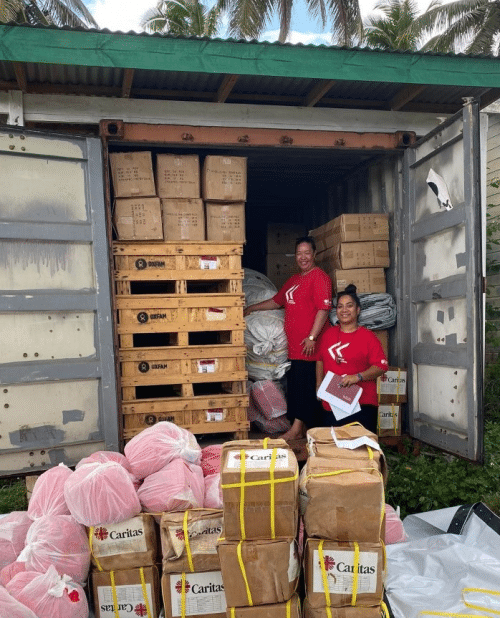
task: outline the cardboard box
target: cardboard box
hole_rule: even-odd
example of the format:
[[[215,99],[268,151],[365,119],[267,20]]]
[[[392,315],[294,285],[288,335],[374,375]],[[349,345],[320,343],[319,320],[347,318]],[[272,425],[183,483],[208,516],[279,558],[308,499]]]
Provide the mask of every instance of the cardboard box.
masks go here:
[[[161,205],[163,216],[163,223],[164,239],[167,241],[182,240],[180,241],[197,240],[205,240],[205,214],[202,199],[161,199]]]
[[[153,566],[130,570],[114,570],[114,582],[119,614],[120,618],[135,618],[147,615],[147,607],[144,595],[141,577],[141,570],[143,574],[148,602],[152,616],[158,618],[160,610],[160,585],[158,568]],[[94,605],[95,618],[115,618],[117,614],[115,610],[113,598],[113,591],[110,572],[104,571],[94,571],[91,576]]]
[[[401,436],[402,412],[402,406],[397,404],[381,404],[378,408],[378,420],[377,424],[379,436]]]
[[[267,254],[288,254],[295,255],[295,244],[297,239],[306,235],[306,231],[304,227],[300,225],[296,225],[285,223],[268,223],[267,230]]]
[[[342,607],[351,606],[353,590],[353,579],[355,555],[355,543],[339,543],[334,541],[315,539],[308,539],[306,544],[305,557],[305,575],[306,593],[310,608],[321,608],[326,606],[325,594],[319,549],[322,542],[323,565],[327,575],[328,590],[332,607]],[[384,567],[383,548],[381,543],[358,543],[359,551],[358,574],[356,601],[355,607],[380,606],[383,597]]]
[[[355,459],[333,459],[310,457],[306,463],[301,492],[304,508],[304,523],[307,536],[342,541],[379,542],[383,534],[382,527],[385,505],[383,479],[376,463],[368,459],[363,460]]]
[[[385,274],[383,268],[355,268],[347,270],[333,270],[327,273],[331,276],[333,284],[334,293],[345,290],[348,285],[353,284],[356,286],[358,294],[367,293],[386,293],[386,283]]]
[[[205,157],[203,168],[202,178],[203,198],[209,201],[238,202],[245,202],[247,197],[247,161],[246,157],[233,157],[209,155]]]
[[[389,356],[389,331],[387,330],[375,330],[371,332],[373,332],[379,340],[382,346],[384,353],[387,359]]]
[[[223,445],[221,456],[221,483],[223,494],[224,528],[225,538],[229,540],[241,540],[244,531],[247,540],[272,538],[271,521],[271,508],[272,486],[274,486],[274,517],[275,537],[296,537],[298,522],[298,465],[296,457],[284,440],[268,440],[266,450],[261,440],[247,440],[228,442]],[[276,456],[274,479],[287,479],[273,485],[271,481],[271,464],[273,451],[276,447]],[[241,456],[244,456],[245,466],[243,482],[244,492],[241,492]],[[242,509],[244,521],[240,522],[240,505],[242,494],[244,500]],[[247,485],[251,482],[260,484]]]
[[[137,516],[119,523],[96,526],[89,529],[89,535],[91,546],[91,556],[92,564],[100,570],[108,571],[133,569],[138,567],[156,564],[158,543],[155,521],[153,515],[146,513],[141,513]]]
[[[387,373],[377,379],[377,389],[379,404],[402,403],[407,403],[407,373],[406,369],[395,367],[388,367]]]
[[[288,602],[284,603],[269,605],[262,605],[255,607],[238,607],[234,608],[228,607],[226,611],[227,613],[227,618],[301,618],[300,600],[298,595],[294,594],[292,598]]]
[[[197,573],[186,572],[184,581],[185,611],[185,616],[193,618],[226,618],[226,602],[224,588],[220,571]],[[161,582],[165,614],[165,618],[176,618],[182,616],[182,605],[183,591],[182,574],[172,574],[164,573]]]
[[[217,541],[222,532],[223,524],[223,515],[222,510],[210,509],[194,509],[188,511],[187,524],[190,551],[195,572],[212,571],[220,571],[220,564],[217,549]],[[181,512],[175,513],[166,512],[162,514],[160,525],[160,532],[163,562],[163,573],[190,571],[190,567],[187,555],[183,524],[185,513]]]
[[[155,183],[153,174],[152,159],[151,152],[147,151],[135,152],[109,153],[114,194],[114,198],[129,197],[147,197],[156,195]]]
[[[221,540],[218,545],[218,550],[227,603],[229,607],[240,607],[254,605],[265,605],[286,602],[291,598],[297,587],[300,570],[297,545],[294,538],[279,538],[272,540],[235,541]],[[241,569],[240,556],[244,571]]]
[[[198,155],[188,155],[158,154],[156,158],[156,170],[157,192],[158,196],[164,198],[200,198],[200,168]]]
[[[310,231],[310,235],[315,239],[318,251],[323,251],[340,243],[348,242],[371,241],[389,240],[389,232],[388,215],[384,214],[343,214],[338,217],[315,229]]]
[[[136,198],[122,198],[115,200],[113,218],[119,240],[163,240],[163,234],[161,207],[159,198],[147,198],[140,197]]]
[[[268,254],[266,260],[266,273],[268,278],[275,284],[279,290],[285,282],[294,274],[298,273],[299,271],[295,257],[295,254],[286,255],[284,254]]]
[[[317,258],[317,262],[320,267],[329,272],[333,269],[345,270],[349,269],[368,268],[374,268],[379,267],[386,268],[390,266],[389,251],[389,246],[387,241],[370,241],[368,242],[362,242],[340,243],[318,254]]]
[[[228,242],[245,242],[245,203],[220,203],[206,202],[207,240],[211,241]]]
[[[368,607],[354,607],[330,608],[329,613],[326,608],[315,608],[311,607],[307,598],[304,600],[303,611],[303,618],[380,618],[384,615],[380,606]]]

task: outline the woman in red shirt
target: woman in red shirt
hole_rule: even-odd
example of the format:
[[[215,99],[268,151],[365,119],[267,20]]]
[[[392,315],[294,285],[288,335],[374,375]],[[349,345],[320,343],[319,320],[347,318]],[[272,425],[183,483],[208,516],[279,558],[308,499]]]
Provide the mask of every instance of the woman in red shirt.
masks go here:
[[[315,388],[315,362],[318,358],[318,351],[324,329],[332,303],[332,287],[330,277],[315,264],[316,247],[313,237],[297,238],[295,256],[300,272],[289,278],[274,297],[247,307],[244,311],[245,316],[255,311],[275,309],[285,307],[285,322],[284,326],[288,345],[288,357],[291,362],[291,366],[287,374],[287,416],[293,424],[291,429],[282,436],[285,439],[294,439],[304,436],[306,427],[317,426],[316,420],[318,405]]]
[[[363,388],[359,401],[361,411],[337,422],[327,402],[323,402],[323,408],[331,413],[324,415],[325,424],[338,425],[358,421],[367,429],[376,433],[377,423],[378,401],[376,387],[376,379],[387,371],[388,363],[379,340],[370,330],[358,325],[358,316],[360,312],[360,302],[354,285],[349,285],[346,289],[338,294],[336,311],[338,323],[324,333],[319,351],[319,356],[316,366],[316,383],[317,389],[328,371],[343,376],[342,385],[347,386],[358,384]]]

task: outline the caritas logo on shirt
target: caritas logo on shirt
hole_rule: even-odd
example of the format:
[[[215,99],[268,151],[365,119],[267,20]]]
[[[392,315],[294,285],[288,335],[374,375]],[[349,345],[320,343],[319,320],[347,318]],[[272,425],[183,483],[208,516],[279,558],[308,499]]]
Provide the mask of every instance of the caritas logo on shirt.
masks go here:
[[[288,304],[295,304],[295,301],[293,297],[294,293],[300,285],[298,283],[287,290],[285,296],[286,296],[286,300]]]

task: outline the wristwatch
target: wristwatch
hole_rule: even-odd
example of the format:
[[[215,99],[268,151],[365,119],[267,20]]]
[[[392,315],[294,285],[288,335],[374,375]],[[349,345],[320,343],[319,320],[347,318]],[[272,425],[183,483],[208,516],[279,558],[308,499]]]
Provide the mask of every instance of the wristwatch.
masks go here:
[[[310,336],[309,334],[308,339],[313,342],[315,341],[315,337],[311,335]]]

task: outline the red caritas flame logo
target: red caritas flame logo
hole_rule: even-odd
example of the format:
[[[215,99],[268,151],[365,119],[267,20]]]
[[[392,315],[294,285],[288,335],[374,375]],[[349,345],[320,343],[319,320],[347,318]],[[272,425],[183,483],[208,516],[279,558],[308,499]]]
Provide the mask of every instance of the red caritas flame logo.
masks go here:
[[[379,378],[381,382],[387,382],[388,379],[386,374],[384,374]]]
[[[234,456],[235,460],[241,460],[241,455],[239,454],[237,454]],[[245,453],[245,460],[248,459],[249,455]]]
[[[176,538],[182,541],[184,541],[185,538],[183,529],[177,529],[175,532],[175,534]]]
[[[175,587],[176,592],[180,594],[182,593],[182,580],[180,580],[176,582]],[[185,580],[184,589],[185,587],[185,593],[187,594],[189,591],[191,586],[187,580]]]
[[[134,608],[135,615],[142,617],[147,616],[147,608],[145,604],[141,603]]]
[[[94,535],[98,540],[102,541],[106,540],[108,536],[108,532],[106,528],[102,527],[99,527],[95,529]]]
[[[335,565],[336,564],[334,559],[332,557],[328,556],[324,556],[324,566],[327,571],[329,571],[333,569]]]
[[[71,602],[76,603],[78,603],[80,600],[80,596],[78,590],[75,589],[68,593],[68,596]]]

